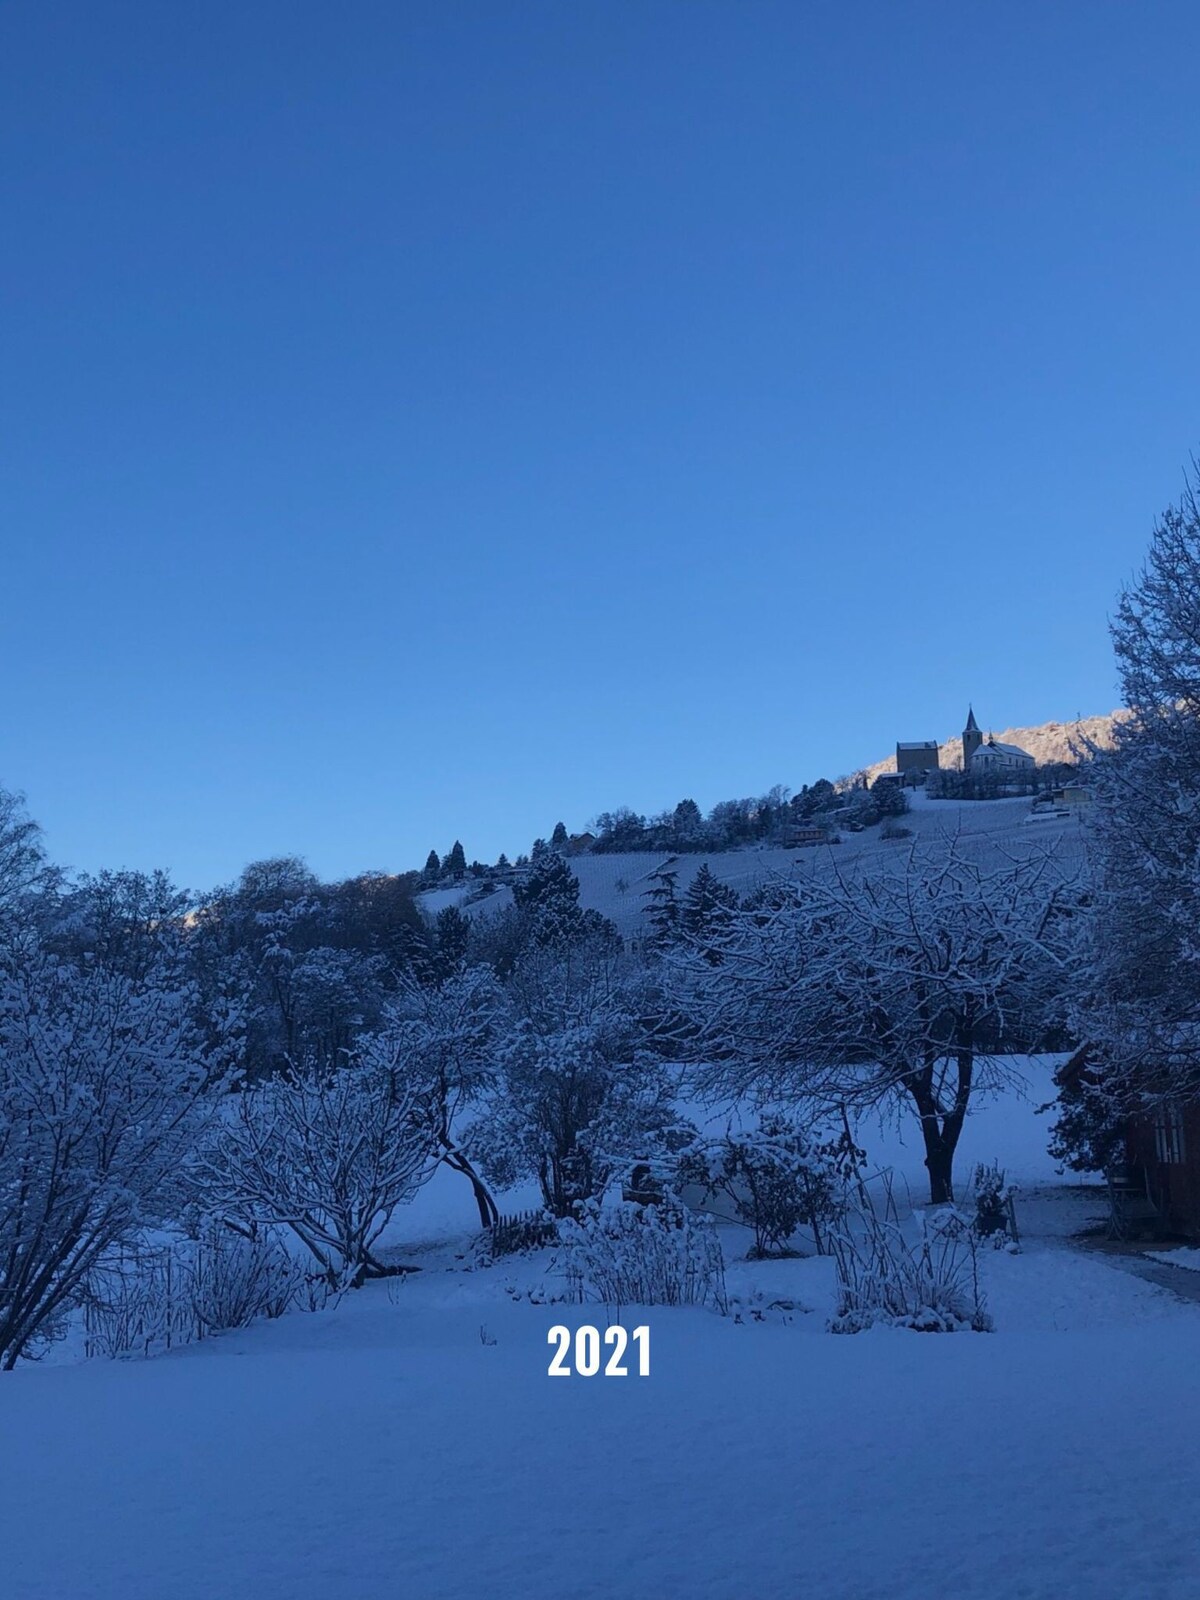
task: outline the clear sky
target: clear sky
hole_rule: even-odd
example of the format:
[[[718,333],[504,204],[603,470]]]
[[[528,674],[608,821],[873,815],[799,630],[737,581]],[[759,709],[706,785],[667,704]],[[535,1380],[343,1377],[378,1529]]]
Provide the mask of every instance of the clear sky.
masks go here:
[[[1200,439],[1200,127],[1195,94],[1200,8],[1192,4],[582,0],[316,4],[303,0],[8,0],[0,9],[0,606],[0,784],[24,790],[57,858],[76,867],[165,865],[194,889],[234,876],[248,858],[295,851],[326,876],[412,866],[455,839],[485,859],[622,803],[649,811],[837,775],[911,740],[956,732],[970,698],[985,728],[1107,710],[1117,699],[1105,618]]]

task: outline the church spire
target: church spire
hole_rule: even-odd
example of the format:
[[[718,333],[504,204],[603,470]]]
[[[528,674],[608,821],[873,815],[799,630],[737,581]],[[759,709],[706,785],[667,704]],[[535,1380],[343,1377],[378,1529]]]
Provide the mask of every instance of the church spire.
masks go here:
[[[980,731],[973,712],[973,708],[969,705],[968,716],[965,726],[964,732],[969,733],[977,733]]]
[[[969,706],[967,722],[962,735],[963,761],[963,771],[969,771],[972,758],[982,742],[982,735],[973,713],[973,708]]]

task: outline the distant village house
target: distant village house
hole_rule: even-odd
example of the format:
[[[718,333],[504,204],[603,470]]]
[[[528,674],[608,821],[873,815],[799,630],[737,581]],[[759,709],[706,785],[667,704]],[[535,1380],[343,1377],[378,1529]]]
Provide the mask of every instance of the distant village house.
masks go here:
[[[913,772],[927,772],[939,769],[939,748],[937,741],[896,742],[896,773],[902,775]]]

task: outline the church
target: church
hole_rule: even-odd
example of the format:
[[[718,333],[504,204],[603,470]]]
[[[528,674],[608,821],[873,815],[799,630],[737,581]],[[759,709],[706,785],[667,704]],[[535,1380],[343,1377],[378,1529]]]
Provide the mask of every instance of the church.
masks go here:
[[[1026,775],[1032,773],[1036,765],[1035,758],[1019,746],[998,742],[989,734],[985,741],[974,716],[973,708],[969,707],[968,716],[962,736],[963,760],[963,771],[970,774],[1003,776],[1017,774]]]

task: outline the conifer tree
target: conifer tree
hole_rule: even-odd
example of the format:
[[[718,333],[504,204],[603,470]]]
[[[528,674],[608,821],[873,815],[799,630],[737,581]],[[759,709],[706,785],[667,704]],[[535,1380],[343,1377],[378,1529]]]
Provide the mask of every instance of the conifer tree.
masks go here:
[[[680,922],[680,907],[676,892],[678,872],[672,864],[673,858],[663,864],[651,875],[647,889],[643,891],[644,911],[651,929],[648,942],[652,948],[661,949],[673,942],[678,934]]]
[[[426,880],[431,882],[436,880],[441,874],[441,862],[436,850],[431,849],[427,858],[423,875]]]
[[[737,893],[729,886],[718,879],[705,861],[683,898],[680,914],[680,925],[683,932],[703,950],[707,958],[714,963],[719,961],[718,947],[723,936],[731,926],[738,903]]]
[[[452,904],[439,912],[435,920],[436,949],[433,964],[435,976],[439,982],[460,971],[465,966],[470,932],[470,918],[460,909]]]
[[[566,828],[563,822],[559,820],[556,824],[551,837],[551,844],[557,848],[564,847],[568,842],[568,836]]]
[[[460,841],[456,840],[445,860],[445,870],[454,877],[465,876],[466,868],[465,850]]]

